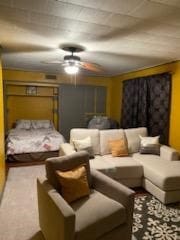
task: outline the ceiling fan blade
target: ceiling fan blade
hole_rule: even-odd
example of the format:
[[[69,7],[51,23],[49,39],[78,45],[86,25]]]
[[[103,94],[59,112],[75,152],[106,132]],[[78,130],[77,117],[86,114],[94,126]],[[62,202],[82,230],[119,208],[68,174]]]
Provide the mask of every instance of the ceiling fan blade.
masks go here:
[[[85,62],[80,62],[80,64],[79,64],[81,68],[91,71],[96,72],[100,72],[98,73],[103,72],[103,70],[101,66],[97,64],[93,63]]]
[[[42,63],[47,64],[62,64],[64,62],[60,60],[53,60],[51,61],[42,61]]]

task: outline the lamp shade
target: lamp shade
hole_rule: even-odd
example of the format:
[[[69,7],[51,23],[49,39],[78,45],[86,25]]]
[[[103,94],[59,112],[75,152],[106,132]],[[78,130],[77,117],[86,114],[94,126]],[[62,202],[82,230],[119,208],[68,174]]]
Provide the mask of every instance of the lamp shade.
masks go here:
[[[65,66],[64,69],[67,74],[77,74],[79,71],[79,67],[75,65],[67,65],[69,66]]]

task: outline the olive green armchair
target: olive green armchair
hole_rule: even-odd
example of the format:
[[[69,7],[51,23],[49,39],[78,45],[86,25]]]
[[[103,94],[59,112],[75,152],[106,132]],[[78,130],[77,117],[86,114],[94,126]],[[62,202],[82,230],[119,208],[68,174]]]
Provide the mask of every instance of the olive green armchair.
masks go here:
[[[47,179],[37,179],[39,218],[40,227],[46,240],[130,240],[132,233],[132,222],[134,202],[134,192],[128,188],[97,171],[89,168],[89,155],[85,152],[78,152],[67,156],[52,158],[46,160],[46,167]],[[81,164],[86,164],[87,176],[91,192],[88,197],[84,197],[69,204],[65,201],[59,192],[59,183],[55,173],[56,170],[66,171],[71,169]]]

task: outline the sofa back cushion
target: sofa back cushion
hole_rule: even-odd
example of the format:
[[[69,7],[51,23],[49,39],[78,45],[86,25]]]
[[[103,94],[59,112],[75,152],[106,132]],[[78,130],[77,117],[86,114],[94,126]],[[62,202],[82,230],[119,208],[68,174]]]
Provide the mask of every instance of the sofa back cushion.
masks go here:
[[[70,134],[70,144],[74,145],[73,144],[73,140],[81,140],[86,138],[89,137],[91,138],[91,141],[94,155],[95,154],[100,154],[99,135],[99,130],[97,129],[78,128],[73,128],[75,129],[71,129]]]
[[[103,155],[110,154],[111,152],[110,146],[109,145],[109,141],[123,139],[125,139],[124,130],[122,129],[109,129],[107,130],[100,130],[100,154]]]
[[[135,153],[139,151],[140,147],[140,134],[142,137],[146,137],[147,135],[147,128],[143,127],[138,127],[140,128],[132,128],[126,129],[124,130],[128,144],[128,149],[129,153]]]

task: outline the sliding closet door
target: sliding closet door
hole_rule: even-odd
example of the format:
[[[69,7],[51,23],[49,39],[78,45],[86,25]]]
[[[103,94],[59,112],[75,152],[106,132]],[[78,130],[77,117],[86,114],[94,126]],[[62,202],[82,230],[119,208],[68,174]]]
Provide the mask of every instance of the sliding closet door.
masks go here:
[[[69,134],[71,129],[81,127],[87,127],[89,118],[90,119],[95,115],[106,115],[106,87],[97,86],[79,85],[77,86],[73,85],[61,84],[59,91],[59,127],[60,131],[68,142],[69,138]]]
[[[107,92],[106,87],[100,86],[84,86],[85,90],[85,116],[86,126],[87,126],[90,119],[92,119],[93,116],[98,115],[102,115],[102,116],[106,115],[106,102]]]
[[[88,113],[86,114],[90,113],[94,113],[95,103],[95,87],[93,86],[84,86],[85,96],[84,94],[85,98],[85,114]]]
[[[67,141],[69,141],[69,133],[72,128],[84,127],[84,86],[66,85],[64,84],[60,86],[59,93],[59,108],[60,106],[59,113],[59,119],[60,119],[59,123],[59,127],[60,131]]]
[[[95,92],[96,96],[95,94],[96,103],[96,108],[95,112],[99,114],[104,115],[104,114],[106,111],[106,87],[99,86],[101,87],[96,87],[96,91],[95,89],[96,93]]]

